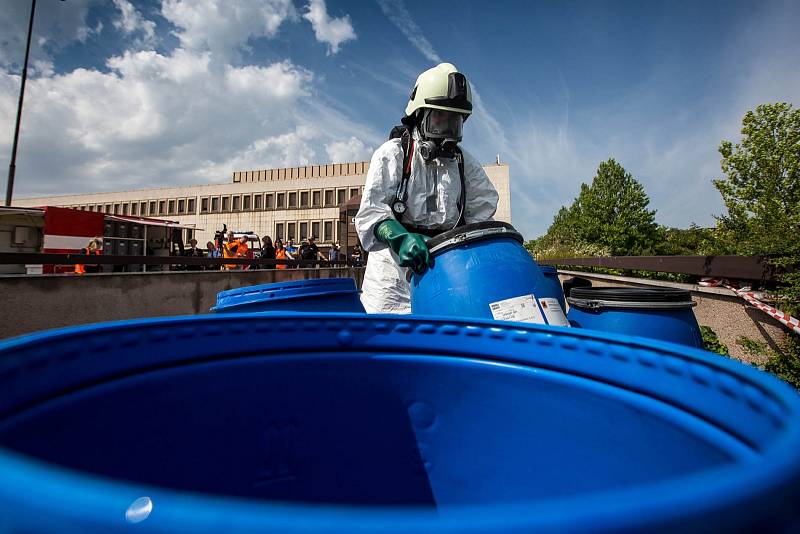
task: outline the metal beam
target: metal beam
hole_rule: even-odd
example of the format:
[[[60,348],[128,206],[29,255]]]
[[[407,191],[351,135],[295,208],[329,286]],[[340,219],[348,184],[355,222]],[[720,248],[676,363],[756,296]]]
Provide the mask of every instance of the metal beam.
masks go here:
[[[0,253],[0,264],[42,264],[65,265],[83,264],[92,265],[143,265],[194,265],[205,266],[238,265],[267,266],[286,265],[290,267],[315,267],[320,265],[345,267],[350,266],[350,262],[346,260],[329,261],[325,260],[288,260],[233,258],[218,258],[167,256],[123,256],[38,253]]]
[[[577,266],[673,273],[715,277],[721,277],[733,279],[766,281],[775,279],[781,272],[770,262],[770,258],[761,256],[746,257],[742,256],[617,256],[615,257],[576,258],[567,258],[536,260],[539,264],[550,265]]]

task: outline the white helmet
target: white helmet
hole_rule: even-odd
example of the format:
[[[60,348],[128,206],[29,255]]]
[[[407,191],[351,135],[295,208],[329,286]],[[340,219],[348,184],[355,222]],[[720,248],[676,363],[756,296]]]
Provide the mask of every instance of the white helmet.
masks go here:
[[[413,116],[416,111],[423,108],[434,109],[456,112],[462,114],[465,120],[472,112],[472,98],[470,86],[465,76],[457,70],[455,66],[449,63],[442,63],[421,73],[416,82],[405,111],[407,117]]]

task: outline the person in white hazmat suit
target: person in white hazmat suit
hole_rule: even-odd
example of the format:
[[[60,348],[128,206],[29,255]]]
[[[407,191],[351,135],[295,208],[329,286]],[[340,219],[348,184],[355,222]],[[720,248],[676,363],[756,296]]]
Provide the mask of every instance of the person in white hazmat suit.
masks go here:
[[[498,195],[481,165],[473,156],[458,146],[462,138],[462,125],[472,112],[472,96],[468,81],[452,64],[443,63],[422,73],[418,78],[405,111],[403,135],[388,141],[378,148],[372,157],[355,225],[362,246],[369,254],[362,289],[362,303],[368,313],[410,313],[410,287],[405,275],[407,267],[422,275],[433,262],[426,244],[429,238],[461,225],[492,220],[497,207]]]

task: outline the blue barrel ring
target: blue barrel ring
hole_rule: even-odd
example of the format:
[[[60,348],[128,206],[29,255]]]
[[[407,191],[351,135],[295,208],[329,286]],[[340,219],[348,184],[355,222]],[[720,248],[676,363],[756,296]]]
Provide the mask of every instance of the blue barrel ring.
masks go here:
[[[263,312],[286,311],[309,312],[319,311],[338,312],[365,312],[359,297],[359,291],[353,278],[316,278],[249,286],[218,292],[215,306],[210,310],[217,313]]]
[[[572,289],[568,300],[570,307],[567,317],[573,327],[584,328],[630,335],[636,335],[703,348],[703,343],[699,327],[692,309],[696,304],[692,301],[690,292],[684,289],[653,287],[648,288],[636,287],[584,287]]]
[[[790,532],[800,527],[800,455],[800,398],[790,386],[754,368],[692,348],[653,340],[536,325],[356,314],[275,314],[215,315],[119,322],[47,332],[0,342],[0,514],[7,529],[34,532],[107,532],[132,526],[142,532],[234,533],[267,532],[643,532]],[[278,500],[259,497],[278,488],[291,489]],[[280,335],[293,337],[289,349],[274,342]],[[286,454],[302,452],[303,460],[295,467]],[[235,350],[223,341],[235,334]],[[397,456],[381,457],[387,448]],[[228,485],[237,478],[247,484]]]

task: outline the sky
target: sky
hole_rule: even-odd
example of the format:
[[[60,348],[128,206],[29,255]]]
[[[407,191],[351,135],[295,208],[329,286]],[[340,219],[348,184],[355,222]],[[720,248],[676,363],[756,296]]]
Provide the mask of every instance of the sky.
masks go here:
[[[659,224],[686,228],[692,223],[710,227],[725,207],[711,181],[721,176],[718,146],[723,139],[738,141],[742,116],[758,104],[781,101],[800,106],[800,1],[553,1],[435,2],[404,0],[147,0],[38,0],[18,152],[14,196],[22,197],[229,182],[233,171],[320,163],[368,160],[401,117],[418,73],[443,61],[454,63],[467,77],[473,88],[475,111],[465,125],[463,147],[487,164],[499,158],[510,166],[513,223],[530,239],[544,233],[561,205],[570,205],[583,183],[590,183],[599,163],[613,157],[644,185]],[[25,0],[0,0],[0,171],[5,178],[9,164],[30,6]]]

